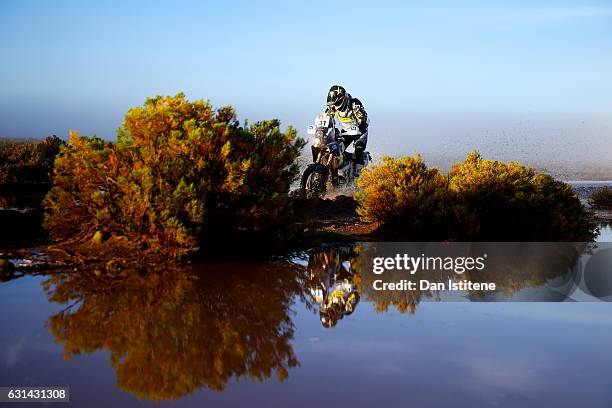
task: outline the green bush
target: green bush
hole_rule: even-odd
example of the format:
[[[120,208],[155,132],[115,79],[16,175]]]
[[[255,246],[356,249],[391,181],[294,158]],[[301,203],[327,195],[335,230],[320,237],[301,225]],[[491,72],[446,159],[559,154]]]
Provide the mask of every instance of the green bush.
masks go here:
[[[9,183],[49,183],[53,171],[53,164],[56,156],[65,142],[55,136],[50,136],[41,141],[9,139],[0,139],[0,184]]]
[[[605,186],[595,191],[591,196],[589,201],[591,205],[597,208],[608,209],[612,209],[612,188]]]
[[[231,107],[214,110],[209,103],[201,100],[190,102],[181,93],[173,97],[158,97],[147,99],[144,105],[129,110],[119,131],[116,144],[95,137],[87,138],[71,132],[69,145],[57,160],[53,186],[45,201],[49,210],[45,224],[56,239],[87,237],[98,231],[106,234],[125,236],[154,250],[178,255],[195,250],[203,236],[212,237],[216,234],[240,231],[266,232],[280,228],[287,206],[289,186],[298,173],[296,160],[304,143],[291,127],[282,133],[277,120],[259,122],[247,127],[240,126]]]
[[[381,164],[364,171],[357,184],[363,190],[355,194],[360,206],[357,212],[364,217],[378,222],[382,232],[392,231],[391,237],[411,240],[450,239],[489,241],[589,241],[594,239],[596,228],[590,213],[586,211],[569,185],[558,181],[546,174],[538,174],[532,169],[515,162],[506,163],[482,159],[479,153],[475,152],[468,155],[465,161],[454,166],[447,177],[433,169],[427,169],[420,156],[397,159],[385,158]]]

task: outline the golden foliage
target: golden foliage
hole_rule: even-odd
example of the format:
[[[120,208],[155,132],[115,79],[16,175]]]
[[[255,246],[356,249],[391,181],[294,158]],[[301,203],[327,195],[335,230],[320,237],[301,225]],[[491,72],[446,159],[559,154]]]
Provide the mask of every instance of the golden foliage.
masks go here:
[[[379,223],[382,230],[392,237],[398,237],[411,240],[431,240],[446,239],[454,234],[458,228],[457,221],[464,222],[467,216],[462,219],[458,214],[462,209],[456,205],[454,194],[449,190],[447,177],[434,168],[427,168],[420,155],[413,157],[406,156],[398,159],[385,156],[379,165],[364,169],[357,183],[361,190],[356,193],[356,198],[359,203],[358,214],[367,219]]]
[[[469,154],[463,163],[455,165],[449,174],[451,189],[458,194],[464,206],[474,213],[476,223],[473,234],[466,234],[466,239],[520,241],[592,241],[595,236],[596,226],[592,219],[592,214],[586,210],[571,187],[547,174],[537,173],[533,169],[514,162],[505,163],[493,160],[484,160],[477,151]]]
[[[181,254],[197,249],[201,235],[212,235],[217,232],[274,230],[281,227],[280,221],[287,208],[288,190],[298,171],[295,161],[304,143],[291,127],[282,133],[277,120],[259,122],[247,127],[240,127],[231,106],[214,110],[207,101],[187,101],[182,93],[172,97],[158,97],[147,99],[144,105],[129,110],[119,131],[116,144],[95,137],[87,138],[72,132],[69,145],[56,162],[54,185],[46,200],[49,211],[45,224],[55,238],[66,239],[99,231],[116,235],[125,235],[157,251]]]
[[[483,159],[477,151],[468,155],[465,161],[454,166],[446,177],[436,169],[428,169],[419,156],[394,159],[386,156],[380,164],[363,171],[357,185],[363,190],[355,194],[360,206],[358,211],[361,216],[380,223],[380,230],[392,237],[417,241],[444,239],[507,241],[589,241],[594,238],[595,227],[590,213],[586,211],[569,185],[556,180],[547,174],[538,174],[532,169],[515,162],[506,163]]]

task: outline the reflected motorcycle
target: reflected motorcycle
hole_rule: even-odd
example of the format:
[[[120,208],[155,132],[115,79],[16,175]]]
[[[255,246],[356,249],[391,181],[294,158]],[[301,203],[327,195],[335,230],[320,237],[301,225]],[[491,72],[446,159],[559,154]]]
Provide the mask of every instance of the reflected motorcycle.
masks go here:
[[[310,250],[305,285],[309,290],[311,300],[313,304],[318,306],[320,321],[324,328],[333,328],[344,316],[352,315],[360,300],[360,294],[356,284],[356,272],[350,265],[355,255],[353,248],[349,247],[328,247]]]

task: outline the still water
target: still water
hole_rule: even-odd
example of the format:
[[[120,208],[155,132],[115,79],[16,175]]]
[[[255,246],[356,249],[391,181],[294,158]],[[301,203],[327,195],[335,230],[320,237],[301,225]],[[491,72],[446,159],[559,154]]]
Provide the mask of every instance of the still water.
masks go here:
[[[612,228],[611,224],[606,226],[600,226],[600,232],[598,238],[599,242],[612,242]]]
[[[70,386],[73,407],[146,406],[306,406],[334,404],[356,406],[389,405],[477,407],[481,406],[516,407],[612,407],[612,307],[607,303],[511,303],[377,302],[355,299],[335,314],[321,314],[320,299],[325,285],[312,273],[333,264],[348,272],[354,266],[335,250],[313,251],[295,259],[254,262],[216,262],[144,276],[134,272],[120,278],[111,278],[88,272],[19,277],[0,284],[0,386]],[[358,278],[351,274],[352,283],[359,286]]]

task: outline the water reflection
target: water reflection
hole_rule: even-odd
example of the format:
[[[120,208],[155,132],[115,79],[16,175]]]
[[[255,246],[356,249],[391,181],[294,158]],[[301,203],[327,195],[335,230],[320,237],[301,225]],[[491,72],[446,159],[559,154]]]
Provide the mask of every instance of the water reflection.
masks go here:
[[[421,270],[414,276],[404,271],[392,270],[384,273],[384,282],[401,282],[408,278],[418,284],[420,279],[425,279],[429,282],[442,283],[465,281],[495,283],[495,291],[485,291],[478,289],[470,289],[457,291],[422,289],[418,287],[413,290],[373,290],[373,283],[382,276],[370,272],[362,274],[363,292],[367,300],[374,302],[378,311],[386,311],[392,306],[403,314],[407,311],[414,314],[419,303],[425,300],[444,301],[507,301],[511,300],[530,301],[562,301],[570,299],[579,286],[582,272],[580,257],[591,250],[591,244],[573,243],[517,243],[430,243],[376,244],[364,244],[361,250],[361,264],[372,265],[372,257],[391,257],[395,254],[425,254],[436,259],[464,259],[468,257],[473,259],[484,254],[488,255],[485,268],[481,270],[473,269],[457,273],[451,269],[443,269],[441,263],[427,271]]]
[[[179,398],[203,387],[222,391],[231,379],[241,378],[262,381],[274,374],[282,381],[287,377],[289,369],[299,364],[290,343],[295,333],[290,308],[296,296],[301,293],[300,270],[286,262],[261,264],[239,263],[208,265],[204,274],[196,267],[141,276],[134,272],[122,279],[99,276],[87,272],[54,274],[43,284],[51,301],[69,305],[61,312],[49,318],[49,330],[63,346],[66,358],[103,349],[110,351],[110,363],[116,372],[118,387],[141,397],[157,401]]]
[[[111,275],[90,270],[55,273],[48,276],[43,286],[50,301],[64,305],[64,310],[48,318],[49,331],[63,347],[66,360],[80,354],[108,350],[119,388],[138,396],[155,401],[174,400],[203,388],[222,391],[235,379],[263,381],[275,375],[282,382],[299,363],[292,346],[295,332],[292,307],[296,301],[304,303],[325,328],[332,328],[357,310],[362,298],[373,303],[376,311],[382,312],[394,307],[400,312],[414,314],[420,301],[443,299],[442,293],[429,290],[413,290],[374,292],[370,291],[372,274],[362,269],[368,249],[367,244],[349,245],[325,245],[307,252],[302,263],[283,260],[264,262],[216,262],[146,273],[136,270],[125,270]],[[471,274],[468,279],[494,281],[500,290],[496,296],[512,296],[526,288],[538,288],[540,299],[563,300],[563,293],[576,277],[566,273],[582,252],[569,244],[557,247],[552,264],[549,257],[533,256],[542,250],[517,243],[510,257],[501,257],[479,276]],[[487,300],[487,293],[466,292],[463,300]],[[456,278],[453,274],[445,274],[440,279]]]
[[[599,232],[598,241],[603,242],[612,242],[612,221],[606,223],[602,223],[599,227]]]
[[[339,245],[341,246],[326,246],[309,251],[307,271],[304,283],[312,303],[318,310],[320,321],[324,328],[330,328],[334,326],[345,316],[352,314],[360,301],[360,274],[358,270],[359,261],[357,252],[354,246]]]
[[[466,280],[470,281],[495,283],[497,289],[493,293],[480,290],[468,290],[452,297],[446,292],[427,289],[388,291],[372,291],[373,280],[381,277],[371,273],[371,268],[362,273],[362,268],[372,265],[368,259],[375,253],[382,256],[381,245],[375,243],[350,245],[344,244],[323,246],[309,251],[304,291],[308,294],[312,305],[318,313],[323,326],[329,328],[335,326],[343,317],[352,313],[363,296],[367,302],[373,302],[376,312],[387,312],[391,306],[401,313],[414,314],[419,303],[425,300],[455,300],[488,301],[526,300],[533,301],[567,301],[579,287],[582,272],[581,257],[593,250],[593,245],[586,243],[524,243],[518,242],[499,245],[492,243],[466,244],[464,249],[459,245],[459,250],[464,256],[470,254],[489,253],[489,258],[486,269],[480,271],[472,270],[459,275],[451,271],[434,270],[420,276],[435,282]],[[427,245],[431,253],[431,244],[423,243],[404,244],[384,248],[391,253],[422,253]],[[392,273],[385,281],[398,281],[407,275],[403,273]],[[441,244],[440,249],[445,253],[449,252],[448,244]]]

